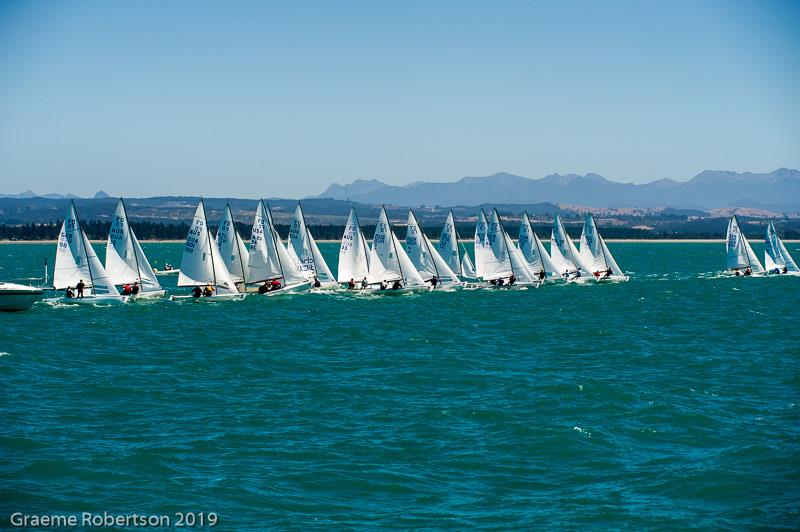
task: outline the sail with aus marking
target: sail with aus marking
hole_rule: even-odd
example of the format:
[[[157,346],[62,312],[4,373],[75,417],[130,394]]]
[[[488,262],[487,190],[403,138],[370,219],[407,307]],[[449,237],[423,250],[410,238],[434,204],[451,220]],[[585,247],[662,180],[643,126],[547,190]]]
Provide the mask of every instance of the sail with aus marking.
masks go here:
[[[474,266],[463,245],[459,241],[452,210],[448,213],[437,247],[438,253],[452,271],[465,278],[476,278]]]
[[[363,234],[354,208],[351,209],[341,242],[338,263],[338,274],[337,281],[340,283],[347,283],[352,279],[356,282],[368,277],[369,271],[369,258],[368,260],[369,249]]]
[[[488,223],[483,209],[481,209],[476,225],[475,240],[475,268],[477,276],[486,281],[510,276],[512,272],[505,240],[502,235],[502,231],[496,211],[493,210],[492,221]]]
[[[118,202],[107,240],[105,269],[113,284],[118,285],[140,282],[143,291],[152,291],[161,290],[160,284],[132,229],[129,225],[127,213],[124,202],[121,197]]]
[[[560,273],[542,244],[541,241],[533,230],[527,212],[523,212],[518,238],[519,249],[534,274],[538,274],[543,270],[548,277],[559,277]]]
[[[799,273],[798,267],[779,237],[772,221],[770,221],[767,230],[765,241],[765,266],[768,272],[777,269],[780,271],[785,267],[788,273]]]
[[[236,229],[230,205],[226,204],[225,212],[219,226],[216,236],[216,243],[232,279],[237,283],[248,283],[249,257],[249,251],[247,247]]]
[[[228,271],[215,242],[212,238],[208,227],[206,214],[202,198],[198,205],[185,242],[177,284],[179,286],[198,286],[210,284],[216,288],[218,294],[227,293],[238,293],[235,284]]]
[[[106,294],[119,296],[118,291],[109,277],[96,254],[88,238],[80,226],[74,202],[70,201],[66,217],[60,231],[53,277],[53,285],[55,289],[65,289],[69,287],[75,287],[81,280],[93,294]]]
[[[740,227],[736,216],[734,214],[729,221],[726,237],[726,270],[750,268],[753,273],[759,273],[764,272],[764,268],[760,263]]]
[[[389,283],[398,280],[403,281],[407,286],[424,285],[424,280],[403,248],[390,226],[385,208],[382,208],[377,222],[369,260],[369,272],[367,276],[368,284],[377,284],[383,281]]]
[[[580,241],[580,255],[584,263],[588,265],[591,273],[600,272],[605,272],[610,268],[613,276],[624,276],[624,272],[621,270],[610,252],[598,230],[593,215],[587,212]]]
[[[429,281],[435,277],[443,283],[459,282],[457,276],[441,256],[430,240],[423,232],[413,211],[409,210],[406,240],[406,250],[410,259],[425,281]]]
[[[322,284],[336,281],[320,251],[305,222],[304,215],[300,203],[298,203],[295,212],[293,221],[289,231],[288,246],[289,255],[299,264],[301,272],[308,281],[313,281],[315,275]]]

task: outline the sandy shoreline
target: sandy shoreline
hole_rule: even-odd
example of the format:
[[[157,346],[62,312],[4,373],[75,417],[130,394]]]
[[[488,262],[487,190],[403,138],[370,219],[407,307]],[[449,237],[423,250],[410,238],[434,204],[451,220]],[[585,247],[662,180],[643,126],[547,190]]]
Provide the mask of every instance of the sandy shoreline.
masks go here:
[[[720,239],[606,239],[606,242],[613,243],[718,243],[722,244],[726,241],[721,237]],[[18,240],[14,241],[8,240],[0,240],[0,245],[5,244],[56,244],[58,240]],[[159,243],[178,244],[186,242],[182,240],[140,240],[141,243]],[[339,240],[317,240],[318,243],[339,243]],[[104,244],[107,240],[90,240],[94,244]],[[800,240],[783,240],[784,243],[799,243]],[[760,239],[750,239],[750,242],[763,243],[764,241]],[[472,239],[462,239],[461,242],[468,243],[472,242]],[[572,239],[577,243],[579,239]],[[431,240],[436,243],[439,240]]]

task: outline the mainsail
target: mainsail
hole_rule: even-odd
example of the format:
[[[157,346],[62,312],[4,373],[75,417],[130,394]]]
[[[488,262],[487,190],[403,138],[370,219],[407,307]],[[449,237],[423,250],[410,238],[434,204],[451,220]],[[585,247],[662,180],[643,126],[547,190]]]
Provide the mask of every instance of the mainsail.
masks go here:
[[[462,243],[460,243],[455,225],[453,213],[451,209],[446,220],[437,246],[439,255],[447,264],[452,271],[463,277],[472,278],[476,277],[474,266]]]
[[[406,250],[410,259],[425,281],[429,281],[434,277],[445,283],[459,282],[458,277],[440,255],[427,236],[423,232],[413,211],[409,209],[408,224],[406,238]]]
[[[555,215],[551,239],[551,247],[550,254],[553,262],[561,274],[567,273],[572,274],[576,272],[580,267],[580,276],[585,277],[591,277],[590,266],[584,263],[579,254],[574,244],[566,231],[558,213]]]
[[[376,284],[382,281],[389,282],[400,280],[407,286],[424,285],[424,280],[403,248],[390,226],[385,208],[382,208],[377,222],[369,260],[369,270],[367,277],[369,284]]]
[[[299,264],[289,255],[274,226],[269,208],[261,200],[256,211],[249,252],[249,275],[248,282],[260,282],[273,279],[284,278],[284,286],[293,286],[307,282],[305,276],[301,273]]]
[[[53,285],[55,289],[65,289],[69,287],[74,287],[81,281],[95,294],[101,294],[120,295],[102,265],[87,237],[80,226],[74,202],[70,201],[66,217],[60,231],[54,270]]]
[[[580,256],[584,263],[588,265],[590,269],[590,273],[600,272],[604,272],[611,268],[613,276],[624,276],[624,274],[609,251],[602,237],[597,229],[593,215],[587,212],[580,241]]]
[[[787,272],[799,272],[798,267],[779,237],[776,231],[772,221],[770,221],[767,230],[765,242],[765,267],[769,271],[776,269],[782,270],[785,266]]]
[[[726,238],[726,269],[739,269],[750,268],[753,273],[764,272],[764,269],[760,263],[741,229],[740,229],[737,218],[734,214],[729,221]]]
[[[496,209],[494,209],[492,219],[493,223],[496,219],[500,229],[500,235],[504,242],[504,246],[509,259],[509,264],[511,271],[515,276],[518,283],[530,283],[534,282],[534,275],[522,254],[508,234],[505,230],[500,217]]]
[[[558,268],[553,262],[550,256],[544,248],[541,241],[532,228],[529,217],[527,212],[524,212],[520,226],[518,238],[519,248],[533,273],[538,274],[543,270],[547,276],[560,276]]]
[[[162,290],[160,284],[132,229],[129,225],[127,213],[124,201],[120,198],[112,221],[107,243],[105,268],[108,276],[115,285],[138,282],[144,291]]]
[[[300,203],[298,202],[292,224],[289,231],[288,246],[289,255],[299,264],[301,272],[308,281],[313,281],[315,275],[322,284],[336,281],[320,251],[305,222],[304,215]]]
[[[369,249],[360,227],[354,207],[351,210],[343,235],[339,253],[337,282],[342,283],[347,283],[352,279],[357,282],[368,276],[369,270],[369,258],[368,260]]]
[[[235,227],[232,212],[229,204],[226,204],[225,211],[216,235],[216,243],[232,279],[237,283],[248,283],[249,257],[248,249]]]
[[[505,240],[502,236],[503,232],[496,211],[494,209],[491,223],[487,222],[485,212],[481,209],[476,223],[475,242],[475,269],[478,277],[487,281],[510,276],[512,272]]]
[[[215,242],[211,237],[207,222],[206,214],[203,200],[201,199],[198,205],[185,242],[177,285],[182,286],[196,286],[210,284],[216,287],[218,293],[233,293],[237,292],[235,284],[228,271]]]

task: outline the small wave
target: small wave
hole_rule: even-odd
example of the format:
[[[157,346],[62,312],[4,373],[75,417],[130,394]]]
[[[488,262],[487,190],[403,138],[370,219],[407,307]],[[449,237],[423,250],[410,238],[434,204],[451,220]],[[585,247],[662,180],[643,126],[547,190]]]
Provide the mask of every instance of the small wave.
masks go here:
[[[0,356],[8,356],[11,354],[8,352],[0,352]]]

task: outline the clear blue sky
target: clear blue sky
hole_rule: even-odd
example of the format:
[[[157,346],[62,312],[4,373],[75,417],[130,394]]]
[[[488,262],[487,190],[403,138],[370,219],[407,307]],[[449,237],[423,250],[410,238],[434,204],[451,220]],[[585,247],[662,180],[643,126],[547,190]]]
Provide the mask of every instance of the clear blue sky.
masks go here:
[[[172,194],[295,197],[319,192],[332,182],[374,177],[396,185],[418,180],[441,181],[505,171],[538,178],[549,173],[596,172],[617,180],[640,182],[666,177],[684,180],[705,169],[769,171],[781,166],[800,168],[800,2],[741,1],[433,2],[49,2],[0,0],[0,192],[37,191],[89,195],[100,189],[129,196]]]

